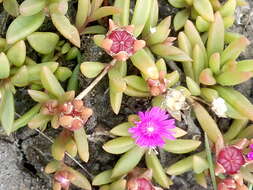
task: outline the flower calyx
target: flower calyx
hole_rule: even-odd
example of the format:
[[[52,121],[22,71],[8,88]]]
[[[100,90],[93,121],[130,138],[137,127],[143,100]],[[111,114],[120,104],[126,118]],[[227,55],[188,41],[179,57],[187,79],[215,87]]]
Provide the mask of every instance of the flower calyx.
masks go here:
[[[165,78],[166,73],[162,71],[160,71],[159,76],[159,78],[157,79],[150,79],[150,77],[147,81],[148,86],[151,94],[153,96],[157,96],[165,93],[167,89],[167,84],[169,83],[168,79]]]
[[[134,27],[133,25],[126,26],[122,27],[118,26],[111,20],[109,20],[109,30],[105,38],[102,42],[102,48],[110,55],[115,59],[119,61],[125,61],[135,53],[139,50],[146,46],[146,42],[143,40],[137,40],[135,36],[133,35]]]
[[[152,177],[152,170],[150,169],[139,168],[135,168],[133,171],[128,174],[127,179],[128,177],[127,184],[127,190],[162,190],[162,188],[154,186],[151,181]]]

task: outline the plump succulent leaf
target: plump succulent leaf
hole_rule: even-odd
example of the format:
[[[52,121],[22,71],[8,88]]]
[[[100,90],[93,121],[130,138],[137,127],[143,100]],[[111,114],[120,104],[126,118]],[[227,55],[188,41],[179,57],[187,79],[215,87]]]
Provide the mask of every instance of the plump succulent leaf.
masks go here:
[[[29,43],[32,47],[35,50],[39,53],[44,54],[48,54],[52,52],[55,48],[56,46],[59,41],[59,37],[57,34],[50,32],[35,32],[33,33],[27,37],[27,39]]]
[[[148,19],[151,8],[152,1],[150,0],[137,0],[135,6],[133,15],[131,23],[132,24],[136,27],[135,28],[134,34],[137,38],[139,36],[144,28],[146,23]]]
[[[13,45],[9,50],[8,48],[7,56],[11,64],[13,64],[18,67],[22,66],[24,64],[26,56],[26,46],[24,41],[22,40],[19,41]]]
[[[61,14],[54,13],[52,14],[51,15],[52,21],[54,25],[60,33],[74,45],[78,47],[80,47],[80,38],[79,33],[75,26],[73,26],[70,22],[67,17]]]
[[[160,185],[165,188],[167,188],[174,183],[169,179],[164,170],[159,160],[156,155],[153,151],[149,152],[146,152],[145,157],[146,164],[148,168],[152,170],[153,176],[153,177],[159,185]]]
[[[78,8],[77,10],[75,23],[77,28],[78,28],[82,27],[85,23],[88,16],[89,16],[91,9],[91,7],[90,0],[78,0]]]
[[[0,109],[1,113],[0,116],[1,124],[7,135],[10,135],[13,129],[14,118],[15,114],[14,102],[14,98],[12,93],[10,89],[5,89],[2,94]]]
[[[125,1],[119,0],[115,0],[114,3],[114,7],[118,8],[119,10],[120,8],[120,14],[114,14],[113,17],[113,21],[118,24],[120,25],[118,26],[127,26],[129,22],[130,4],[130,0],[123,0]]]
[[[46,0],[26,0],[22,2],[19,8],[20,14],[24,16],[31,16],[36,14],[43,10],[44,7],[45,9],[46,4]]]
[[[135,143],[134,144],[134,139],[133,139],[130,137],[120,137],[109,141],[103,145],[103,149],[107,152],[111,153],[112,154],[121,154],[126,152],[132,148],[134,147]]]
[[[82,128],[80,128],[80,129],[74,132],[74,138],[77,146],[78,152],[79,157],[85,162],[88,162],[89,158],[89,148],[88,143],[87,136],[84,129]]]
[[[44,66],[41,71],[40,76],[41,82],[44,88],[50,93],[55,96],[59,98],[64,95],[65,92],[64,91],[61,85],[56,78],[49,68]]]
[[[110,170],[107,170],[102,172],[95,176],[92,182],[92,185],[97,186],[99,186],[110,183],[114,180],[111,178],[112,172],[111,168]]]
[[[117,162],[114,168],[113,169],[112,173],[112,177],[118,177],[122,175],[126,174],[129,172],[138,164],[145,152],[145,149],[137,146],[135,146],[123,155],[121,157]]]
[[[6,35],[6,39],[8,44],[12,44],[22,39],[23,39],[29,35],[33,32],[37,30],[42,24],[44,22],[45,16],[43,12],[40,12],[36,14],[31,16],[18,16],[10,25],[7,31]]]
[[[214,142],[216,142],[218,138],[222,136],[221,132],[218,127],[216,123],[203,106],[202,107],[199,103],[195,102],[193,105],[193,109],[197,118],[198,121],[203,130],[204,130],[210,139]]]
[[[18,0],[3,0],[3,5],[5,10],[11,15],[15,17],[17,17],[19,14],[19,5],[17,1]]]
[[[1,62],[0,67],[0,79],[4,79],[8,77],[10,74],[10,64],[8,58],[5,53],[1,52],[0,55],[0,64]]]
[[[172,153],[177,154],[181,154],[188,153],[195,150],[200,146],[201,142],[201,141],[185,139],[178,139],[176,140],[168,140],[163,148],[165,150]]]

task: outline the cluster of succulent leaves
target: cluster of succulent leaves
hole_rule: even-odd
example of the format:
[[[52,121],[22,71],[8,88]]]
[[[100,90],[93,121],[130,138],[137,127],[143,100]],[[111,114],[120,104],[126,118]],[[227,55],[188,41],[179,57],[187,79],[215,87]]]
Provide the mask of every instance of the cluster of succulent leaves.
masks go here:
[[[247,126],[248,122],[253,120],[253,106],[247,98],[232,87],[251,79],[253,70],[253,60],[237,61],[239,56],[249,44],[248,40],[239,34],[226,31],[233,23],[236,6],[241,6],[246,3],[242,0],[228,0],[223,4],[216,0],[171,0],[167,1],[173,6],[182,9],[175,16],[173,22],[174,30],[179,32],[177,38],[170,36],[171,17],[166,17],[158,23],[159,17],[159,0],[136,0],[132,16],[130,12],[130,0],[114,0],[114,6],[103,6],[104,0],[78,0],[75,24],[71,24],[67,16],[68,6],[68,0],[25,0],[19,5],[16,0],[0,0],[3,4],[4,9],[14,18],[7,31],[6,38],[0,38],[0,93],[1,97],[0,116],[1,124],[8,135],[26,125],[33,129],[45,130],[49,122],[53,128],[63,127],[52,146],[52,156],[54,160],[47,165],[45,169],[46,173],[58,175],[62,171],[71,173],[74,177],[67,179],[73,184],[83,189],[92,189],[91,185],[85,176],[64,164],[65,155],[72,157],[78,156],[84,163],[89,161],[89,150],[86,133],[83,127],[76,130],[71,130],[59,124],[59,115],[53,113],[45,114],[45,106],[62,105],[67,104],[80,98],[75,98],[75,90],[77,92],[79,68],[84,76],[88,78],[100,77],[108,72],[111,107],[115,114],[119,113],[122,101],[123,94],[135,97],[152,98],[152,106],[158,106],[167,111],[180,122],[183,109],[193,109],[194,115],[205,134],[205,146],[202,151],[193,154],[169,166],[163,167],[155,150],[138,146],[129,132],[129,128],[135,126],[135,121],[139,120],[138,115],[130,115],[127,121],[116,126],[109,132],[116,137],[105,143],[103,148],[106,152],[121,156],[114,167],[99,174],[92,180],[92,185],[99,186],[101,190],[127,190],[127,176],[145,156],[146,167],[152,170],[154,180],[163,188],[169,188],[172,182],[168,175],[174,176],[193,170],[197,183],[207,188],[206,177],[210,175],[216,190],[216,183],[214,168],[215,159],[212,158],[211,147],[223,140],[227,146],[233,145],[241,139],[253,139],[253,129],[251,125]],[[114,23],[121,28],[133,26],[133,37],[145,42],[146,46],[129,56],[128,60],[114,60],[110,63],[90,62],[80,62],[80,35],[89,34],[99,34],[94,36],[94,43],[103,48],[103,42],[108,36],[107,29],[101,25],[105,23],[101,18],[111,16]],[[201,144],[200,140],[183,138],[174,140],[168,140],[161,150],[176,154],[183,154],[195,151]],[[37,104],[21,117],[15,120],[15,106],[14,100],[16,89],[20,87],[28,87],[28,93]],[[225,114],[221,116],[234,119],[228,131],[223,135],[209,110],[214,108],[213,103],[219,98],[223,100],[226,108]],[[170,94],[173,90],[180,93],[186,106],[174,110],[166,104]],[[178,71],[167,72],[167,64],[170,60],[182,65],[185,78],[180,78]],[[58,33],[37,31],[44,23],[46,17],[50,18]],[[240,170],[240,174],[247,182],[252,183],[252,165],[244,165]],[[59,60],[69,61],[76,59],[78,63],[73,72],[67,67],[61,66]],[[37,63],[28,56],[27,51],[31,47],[41,60]],[[176,138],[186,136],[187,132],[177,127],[174,130]],[[159,85],[164,85],[165,90],[154,91],[151,81]],[[55,178],[53,190],[64,188]],[[133,73],[127,72],[128,64],[132,64],[137,70]],[[68,80],[68,85],[66,93],[60,82]],[[61,40],[59,34],[68,40]],[[172,43],[177,39],[177,47]],[[226,176],[218,176],[222,179]]]

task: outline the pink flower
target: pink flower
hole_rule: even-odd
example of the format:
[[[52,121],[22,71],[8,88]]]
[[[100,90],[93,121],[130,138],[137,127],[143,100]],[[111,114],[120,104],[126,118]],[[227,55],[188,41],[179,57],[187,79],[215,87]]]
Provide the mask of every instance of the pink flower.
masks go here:
[[[250,151],[247,155],[247,159],[251,161],[253,160],[253,144],[252,144],[248,147],[251,149],[251,153]]]
[[[219,164],[224,168],[225,172],[225,173],[230,174],[236,174],[245,163],[245,160],[241,150],[237,148],[234,146],[229,146],[224,148],[219,152],[217,160],[218,164]]]
[[[63,190],[68,190],[70,185],[70,178],[72,178],[72,174],[70,172],[66,171],[59,171],[55,173],[54,177],[55,183],[56,183],[60,184],[61,188],[65,189]]]
[[[138,115],[139,115],[140,121],[135,122],[135,126],[129,129],[129,131],[132,135],[132,137],[136,139],[136,144],[142,147],[148,148],[163,147],[165,143],[165,139],[173,140],[176,138],[172,135],[175,134],[170,130],[174,128],[175,128],[175,121],[174,119],[170,119],[170,115],[166,114],[166,111],[163,110],[158,107],[154,107],[150,110],[145,112],[139,112]]]
[[[137,40],[133,34],[134,28],[132,25],[123,27],[120,27],[114,24],[113,20],[109,20],[109,30],[105,38],[102,42],[101,47],[110,55],[115,59],[119,61],[125,61],[136,52],[144,47],[146,43],[142,40]]]

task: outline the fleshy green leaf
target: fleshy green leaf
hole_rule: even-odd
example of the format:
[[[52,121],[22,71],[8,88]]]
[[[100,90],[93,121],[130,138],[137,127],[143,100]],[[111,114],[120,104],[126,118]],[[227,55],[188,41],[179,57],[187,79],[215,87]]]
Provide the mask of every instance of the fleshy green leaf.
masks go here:
[[[125,77],[124,78],[124,79],[129,86],[136,89],[140,91],[146,92],[150,92],[149,91],[147,84],[144,79],[138,76],[134,75],[130,75]]]
[[[222,52],[221,57],[221,64],[223,64],[230,60],[236,60],[237,58],[240,54],[249,44],[250,43],[248,39],[244,37],[243,37],[239,39],[235,41],[234,41],[228,45],[224,51]]]
[[[89,158],[89,148],[88,143],[87,136],[84,129],[82,128],[80,128],[80,129],[74,132],[74,137],[78,150],[79,157],[85,162],[88,162]]]
[[[34,129],[41,128],[45,127],[47,123],[51,120],[51,116],[48,115],[38,114],[34,116],[31,121],[30,120],[28,124],[29,128]]]
[[[145,149],[137,146],[134,147],[123,155],[121,157],[117,162],[114,168],[113,169],[112,173],[112,177],[118,177],[122,175],[126,174],[129,172],[138,164],[145,152]]]
[[[236,71],[232,71],[230,72],[226,72],[219,74],[216,78],[217,83],[218,83],[224,86],[228,86],[237,85],[246,81],[250,79],[253,75],[253,73],[251,72],[242,72]]]
[[[185,0],[168,0],[171,5],[176,8],[183,8],[188,6]]]
[[[214,19],[213,10],[212,6],[209,0],[193,0],[193,5],[195,9],[202,17],[208,21],[213,22]]]
[[[134,140],[130,137],[120,137],[109,141],[103,145],[103,149],[107,152],[111,153],[112,154],[121,154],[127,152],[129,150],[135,145]]]
[[[222,136],[221,132],[218,127],[216,123],[203,106],[202,107],[199,103],[195,102],[193,105],[193,109],[197,118],[198,121],[203,130],[207,133],[208,137],[214,142],[216,142],[218,138]]]
[[[110,185],[110,190],[125,190],[126,189],[126,185],[127,181],[124,179],[120,179],[114,182]]]
[[[92,182],[92,185],[97,186],[99,186],[110,183],[114,180],[111,178],[112,172],[111,168],[110,170],[107,170],[102,172],[95,176]]]
[[[205,32],[209,29],[210,25],[211,24],[200,16],[198,16],[196,20],[196,28],[197,28],[199,32]]]
[[[224,45],[224,27],[223,20],[219,12],[216,12],[215,14],[214,21],[211,25],[208,34],[207,51],[209,58],[212,54],[216,53],[220,53],[223,51]]]
[[[88,19],[89,23],[90,22],[101,19],[101,18],[111,15],[118,14],[120,13],[120,9],[116,7],[110,6],[104,6],[100,8],[99,8],[96,10],[94,12]]]
[[[200,94],[200,88],[198,84],[193,80],[189,77],[186,77],[187,88],[188,88],[192,95],[197,96],[201,95]]]
[[[89,78],[93,78],[95,77],[104,69],[105,65],[105,64],[98,62],[83,62],[80,67],[82,73],[85,77]]]
[[[153,177],[159,185],[160,185],[165,188],[170,188],[168,187],[174,183],[167,177],[167,176],[161,164],[156,155],[153,151],[149,152],[146,152],[145,156],[146,164],[149,169],[152,169]]]
[[[70,172],[70,173],[74,175],[73,179],[70,180],[72,184],[74,184],[76,186],[86,190],[92,190],[92,188],[89,182],[86,177],[79,172],[69,167],[66,167],[66,170]]]
[[[19,41],[13,45],[9,50],[8,48],[7,56],[10,62],[16,66],[19,67],[23,65],[25,61],[26,55],[26,46],[24,41],[22,40]]]
[[[42,69],[40,74],[41,82],[44,88],[50,93],[59,98],[64,95],[65,92],[64,91],[61,85],[56,78],[50,69],[44,66]]]
[[[57,34],[50,32],[35,32],[33,33],[27,37],[27,39],[29,43],[32,47],[35,50],[39,53],[44,54],[48,54],[52,52],[55,48],[57,44],[59,41],[59,37]]]
[[[7,31],[6,35],[6,39],[8,44],[12,44],[22,39],[23,39],[29,35],[33,32],[37,30],[42,24],[44,22],[45,16],[43,12],[40,12],[40,13],[30,16],[18,16],[10,25]]]
[[[78,28],[79,28],[85,24],[87,18],[90,13],[91,6],[90,1],[91,0],[78,0],[78,6],[77,10],[75,23],[77,27]]]
[[[234,15],[235,10],[237,5],[237,1],[235,0],[228,0],[219,10],[219,11],[223,17]]]
[[[166,42],[164,43],[158,44],[151,46],[151,50],[156,54],[165,58],[168,59],[176,61],[183,62],[192,61],[192,60],[185,52],[180,49],[176,47],[171,45],[172,44],[167,44]]]
[[[0,55],[0,64],[1,62],[0,67],[0,79],[4,79],[8,77],[9,77],[10,71],[10,64],[8,59],[6,55],[4,54],[6,53],[1,52]]]
[[[154,61],[152,59],[144,49],[141,49],[132,56],[131,55],[131,60],[134,66],[138,68],[147,78],[156,79],[158,79],[159,75],[158,70],[156,66]]]
[[[191,170],[193,167],[193,157],[194,155],[187,157],[175,163],[170,166],[169,167],[166,172],[170,175],[180,175],[186,172]],[[205,152],[201,152],[196,154],[195,155],[203,157],[205,154]]]
[[[46,0],[26,0],[22,2],[19,8],[20,12],[21,15],[25,16],[29,16],[39,13],[46,5]]]
[[[120,9],[120,14],[114,14],[113,17],[113,21],[118,24],[120,25],[118,26],[127,26],[129,22],[130,4],[130,0],[115,0],[114,3],[114,7],[115,7],[119,9]]]
[[[209,164],[208,164],[207,160],[199,156],[194,155],[193,158],[193,171],[198,174],[202,173],[203,171],[209,168]]]
[[[80,38],[79,33],[75,26],[72,25],[66,16],[60,14],[54,13],[52,14],[51,15],[52,21],[54,25],[61,34],[73,44],[78,47],[80,47]]]
[[[200,146],[201,142],[201,141],[185,139],[179,139],[175,140],[167,140],[165,146],[162,148],[165,150],[172,153],[177,154],[181,154],[188,153],[195,150]]]
[[[118,125],[111,129],[110,133],[117,136],[130,136],[130,133],[128,131],[129,128],[133,127],[131,123],[127,122],[123,122],[125,123],[122,123]]]
[[[15,113],[14,102],[14,98],[12,93],[11,90],[7,89],[6,88],[2,95],[1,102],[1,115],[0,113],[1,124],[3,128],[7,134],[9,136],[13,129],[14,117]]]
[[[137,0],[135,6],[133,15],[132,19],[131,24],[135,26],[134,36],[135,35],[137,37],[139,36],[144,28],[145,25],[148,19],[151,8],[152,1],[150,0]]]
[[[51,99],[49,95],[44,92],[35,90],[28,90],[28,92],[32,99],[37,102],[42,103],[47,101]]]
[[[19,5],[17,1],[18,0],[3,0],[3,5],[5,10],[11,15],[15,17],[17,17],[19,14]]]
[[[226,133],[224,135],[224,140],[229,141],[233,140],[246,126],[248,122],[248,119],[237,119],[233,121],[233,122]]]
[[[32,65],[27,66],[28,74],[30,83],[32,81],[36,81],[40,80],[40,73],[42,69],[42,67],[46,66],[47,67],[52,71],[50,72],[55,72],[58,67],[59,63],[55,62],[47,62],[43,63]]]
[[[159,14],[159,7],[158,0],[152,0],[151,5],[151,7],[148,19],[142,32],[142,35],[143,37],[148,35],[150,32],[151,28],[155,27],[157,25]]]
[[[253,106],[249,100],[239,92],[231,88],[218,86],[214,86],[213,88],[218,91],[219,95],[224,99],[234,108],[240,113],[246,117],[251,120],[253,120]]]
[[[70,76],[71,78],[72,72],[68,67],[58,67],[55,73],[55,75],[58,80],[62,82],[66,81]]]
[[[189,10],[185,9],[184,10],[177,12],[174,18],[173,23],[174,27],[176,31],[180,30],[185,24],[185,23],[188,19],[190,14]]]
[[[152,45],[164,42],[167,38],[170,32],[170,29],[169,29],[171,22],[171,17],[169,16],[167,17],[160,22],[157,27],[154,28],[155,32],[149,34],[148,39],[147,37],[146,41],[148,45]]]

